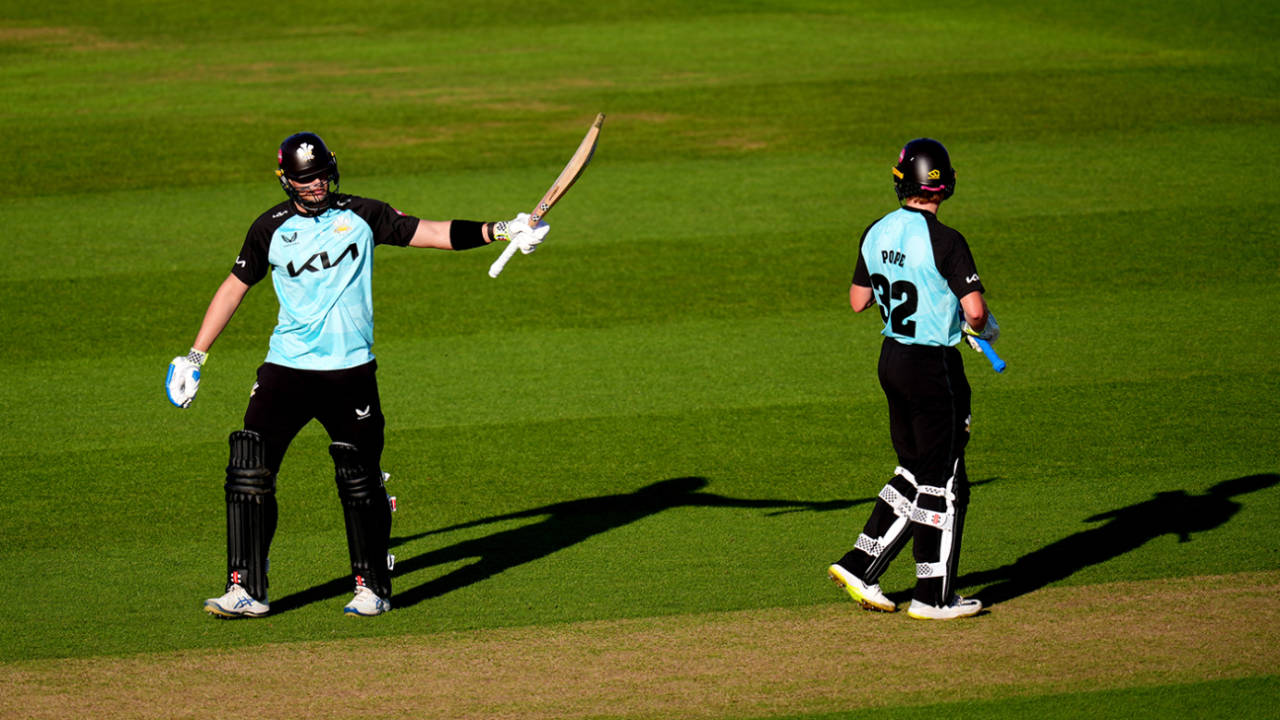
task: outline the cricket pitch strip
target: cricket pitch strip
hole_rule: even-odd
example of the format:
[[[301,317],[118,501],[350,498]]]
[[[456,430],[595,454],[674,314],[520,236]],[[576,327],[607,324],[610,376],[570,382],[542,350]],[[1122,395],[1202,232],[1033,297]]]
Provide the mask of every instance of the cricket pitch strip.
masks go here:
[[[32,718],[194,718],[220,715],[232,702],[260,717],[347,718],[357,704],[375,717],[549,720],[555,718],[738,718],[1031,696],[1065,692],[1132,688],[1273,675],[1280,666],[1280,571],[1046,589],[1011,600],[976,618],[944,622],[916,621],[899,614],[866,613],[849,601],[797,607],[356,640],[280,644],[235,650],[194,650],[127,656],[0,663],[0,716]]]

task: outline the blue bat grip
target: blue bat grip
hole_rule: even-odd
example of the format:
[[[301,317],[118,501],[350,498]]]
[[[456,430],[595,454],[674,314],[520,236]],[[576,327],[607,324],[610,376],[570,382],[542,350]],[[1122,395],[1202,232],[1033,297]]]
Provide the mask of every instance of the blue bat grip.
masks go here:
[[[1002,373],[1008,364],[997,354],[991,344],[985,339],[974,337],[974,339],[997,373]]]

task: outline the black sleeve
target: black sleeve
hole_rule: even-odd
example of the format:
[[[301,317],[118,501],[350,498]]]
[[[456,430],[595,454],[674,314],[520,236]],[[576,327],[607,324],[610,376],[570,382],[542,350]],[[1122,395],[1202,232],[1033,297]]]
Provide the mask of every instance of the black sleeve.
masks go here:
[[[269,272],[269,252],[271,238],[275,231],[292,212],[278,206],[260,216],[250,227],[239,255],[230,272],[247,285],[251,286],[262,280]]]
[[[936,266],[957,298],[961,298],[974,291],[985,292],[969,247],[963,235],[954,229],[933,220],[930,227]]]
[[[851,284],[863,287],[871,287],[871,283],[868,270],[862,254],[861,249],[867,235],[874,223],[868,225],[860,237],[855,268]]]
[[[402,213],[386,203],[378,200],[352,197],[350,207],[368,223],[372,231],[375,244],[386,244],[400,246],[407,246],[418,229],[419,218]]]

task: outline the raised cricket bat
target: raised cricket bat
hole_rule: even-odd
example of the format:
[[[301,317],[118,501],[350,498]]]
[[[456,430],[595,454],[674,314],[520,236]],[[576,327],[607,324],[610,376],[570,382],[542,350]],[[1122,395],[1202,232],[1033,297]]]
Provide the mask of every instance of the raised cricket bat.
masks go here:
[[[997,354],[990,342],[982,338],[974,337],[975,341],[991,364],[994,370],[998,373],[1002,373],[1007,366],[1006,362]]]
[[[539,222],[564,195],[581,175],[592,158],[605,117],[605,113],[600,113],[596,117],[591,127],[570,160],[530,214],[529,227],[536,227]],[[491,266],[488,273],[491,278],[496,278],[518,249],[516,243],[509,243],[500,256]]]

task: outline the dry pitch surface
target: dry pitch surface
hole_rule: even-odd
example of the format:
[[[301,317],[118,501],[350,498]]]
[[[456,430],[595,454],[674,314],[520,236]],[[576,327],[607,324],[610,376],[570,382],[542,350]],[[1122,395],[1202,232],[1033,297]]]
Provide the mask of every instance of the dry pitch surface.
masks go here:
[[[123,657],[33,661],[0,665],[0,716],[31,718],[185,718],[220,716],[228,707],[253,708],[259,717],[521,718],[739,718],[1119,688],[1272,675],[1280,665],[1280,571],[1041,590],[1002,604],[978,618],[942,623],[914,621],[905,616],[867,613],[849,603],[338,642],[294,643],[225,651],[184,651]]]

